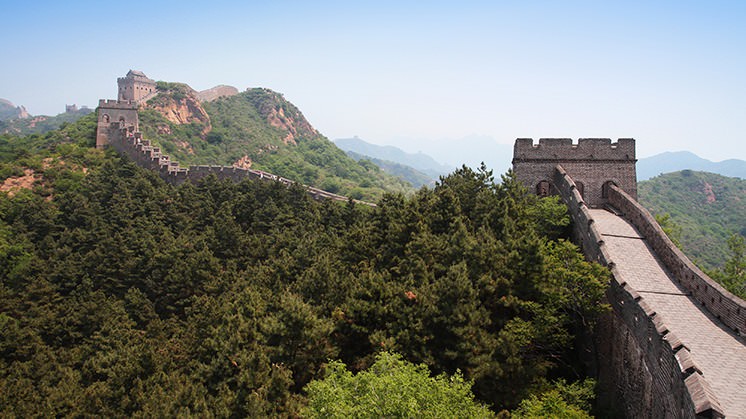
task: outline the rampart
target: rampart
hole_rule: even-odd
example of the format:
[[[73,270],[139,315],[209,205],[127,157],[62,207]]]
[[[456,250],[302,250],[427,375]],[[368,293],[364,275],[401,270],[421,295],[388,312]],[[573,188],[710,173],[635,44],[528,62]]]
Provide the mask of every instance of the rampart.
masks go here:
[[[620,276],[589,211],[573,180],[561,165],[556,165],[553,180],[557,191],[567,205],[575,227],[576,237],[588,258],[608,266],[613,274],[607,294],[607,298],[613,310],[600,327],[598,352],[604,359],[599,365],[599,382],[605,394],[603,404],[621,407],[627,417],[722,417],[722,409],[701,371],[693,361],[690,351],[675,334],[669,331],[664,319],[651,309],[642,296],[626,283],[619,281]],[[630,220],[638,218],[650,223],[649,231],[657,230],[667,239],[660,228],[643,208],[619,188],[615,186],[609,190],[609,202],[625,211]],[[640,229],[648,238],[652,234]],[[676,262],[681,263],[685,257],[681,256]]]
[[[171,161],[169,156],[162,153],[161,149],[151,144],[149,140],[143,139],[140,132],[136,131],[137,117],[136,110],[131,102],[101,101],[99,109],[99,122],[97,136],[97,146],[101,137],[102,146],[109,145],[121,154],[126,156],[141,167],[158,172],[161,177],[167,182],[176,185],[189,181],[196,182],[208,176],[213,175],[220,179],[225,179],[237,182],[248,179],[278,182],[289,186],[297,182],[264,171],[227,166],[211,165],[194,165],[187,168],[180,166],[178,162]],[[339,201],[348,201],[350,198],[307,186],[302,185],[314,199],[321,200],[329,199]],[[113,110],[120,110],[127,112],[127,118],[116,122],[103,118],[103,115],[114,114]],[[373,206],[373,204],[353,199],[354,202]],[[131,123],[133,116],[134,111],[134,124]]]
[[[746,328],[746,303],[725,289],[698,268],[675,246],[649,212],[627,193],[620,188],[614,186],[609,189],[609,202],[622,213],[644,236],[664,265],[673,275],[684,289],[709,312],[727,326],[740,335]]]
[[[581,138],[575,145],[570,138],[542,138],[536,145],[531,138],[518,138],[514,145],[513,169],[518,180],[541,196],[557,193],[553,180],[555,166],[560,163],[576,183],[576,188],[589,207],[601,207],[607,203],[606,190],[607,185],[616,184],[636,198],[637,191],[636,176],[635,139],[623,138],[613,143],[607,138]]]

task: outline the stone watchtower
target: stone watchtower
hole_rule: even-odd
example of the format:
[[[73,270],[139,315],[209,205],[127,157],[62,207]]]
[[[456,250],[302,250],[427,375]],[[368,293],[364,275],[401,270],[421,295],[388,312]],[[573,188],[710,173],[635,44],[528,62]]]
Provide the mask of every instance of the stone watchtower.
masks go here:
[[[148,78],[143,72],[135,70],[130,70],[125,77],[117,79],[118,85],[118,101],[132,101],[138,104],[148,99],[156,94],[156,84],[154,80]]]
[[[556,166],[560,165],[573,180],[585,203],[590,207],[601,207],[607,203],[607,188],[609,184],[615,184],[637,200],[635,139],[623,138],[614,143],[605,138],[581,138],[576,145],[568,138],[542,138],[537,145],[529,138],[518,138],[514,144],[513,170],[517,178],[531,191],[542,196],[556,193],[553,181]]]
[[[134,101],[126,100],[128,101],[106,100],[99,100],[96,148],[103,148],[110,143],[109,137],[112,135],[120,135],[122,129],[126,129],[133,132],[139,131],[139,121],[137,112],[138,106]]]

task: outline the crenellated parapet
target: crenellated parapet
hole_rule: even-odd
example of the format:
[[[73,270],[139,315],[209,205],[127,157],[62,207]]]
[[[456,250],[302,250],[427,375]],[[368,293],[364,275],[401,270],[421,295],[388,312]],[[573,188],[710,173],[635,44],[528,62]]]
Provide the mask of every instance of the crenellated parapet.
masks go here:
[[[571,138],[541,138],[537,144],[530,138],[518,138],[514,146],[514,160],[524,161],[529,160],[568,160],[577,161],[581,160],[594,161],[635,161],[635,140],[630,138],[622,138],[614,142],[607,138],[581,138],[574,144]]]
[[[556,187],[553,183],[554,169],[557,164],[561,165],[574,180],[578,191],[586,204],[593,208],[604,206],[608,201],[606,194],[607,186],[613,184],[619,186],[633,196],[637,196],[635,144],[635,139],[623,138],[613,142],[607,138],[581,138],[575,143],[570,138],[542,138],[535,144],[531,138],[519,138],[514,143],[513,170],[517,178],[533,193],[544,196],[557,193]]]
[[[553,180],[556,190],[566,204],[573,221],[576,241],[588,259],[609,267],[612,276],[606,297],[614,312],[604,322],[599,342],[599,351],[603,357],[599,370],[599,382],[614,401],[605,400],[603,403],[620,407],[628,417],[723,417],[723,409],[703,372],[694,359],[690,350],[677,335],[670,331],[666,319],[655,311],[641,293],[625,281],[590,211],[573,180],[561,165],[556,165]],[[624,212],[641,233],[651,244],[657,253],[660,246],[671,248],[660,250],[664,253],[675,249],[674,245],[656,243],[667,238],[652,217],[627,194],[615,185],[609,189],[609,202]],[[721,303],[729,297],[721,294],[719,308],[730,311],[721,315],[734,317],[734,321],[743,322],[737,302]],[[676,266],[691,264],[683,255],[675,255],[672,264],[674,275],[683,274]],[[695,289],[714,290],[715,285],[700,277],[701,284]],[[713,303],[716,299],[713,291],[702,291]]]
[[[113,109],[137,109],[138,104],[136,102],[129,100],[100,99],[98,107],[100,108]]]

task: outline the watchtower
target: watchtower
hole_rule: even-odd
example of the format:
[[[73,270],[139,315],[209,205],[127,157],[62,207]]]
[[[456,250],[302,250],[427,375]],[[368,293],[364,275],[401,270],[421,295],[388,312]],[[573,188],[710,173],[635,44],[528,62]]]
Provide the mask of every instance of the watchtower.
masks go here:
[[[116,132],[119,133],[122,128],[126,128],[134,132],[139,131],[139,121],[137,111],[138,105],[133,101],[127,101],[105,100],[99,100],[96,147],[101,148],[110,143],[109,136]]]
[[[635,140],[630,138],[622,138],[613,143],[607,138],[580,138],[575,145],[570,138],[543,138],[535,145],[532,138],[518,138],[514,144],[513,170],[518,180],[538,195],[545,196],[556,193],[553,183],[553,176],[557,165],[561,166],[574,181],[585,203],[591,207],[601,207],[607,203],[607,188],[609,184],[617,185],[635,199],[637,199]]]
[[[118,101],[133,101],[138,104],[152,97],[156,92],[156,84],[154,80],[148,78],[143,72],[135,70],[130,70],[125,77],[119,78],[117,79],[118,85]]]

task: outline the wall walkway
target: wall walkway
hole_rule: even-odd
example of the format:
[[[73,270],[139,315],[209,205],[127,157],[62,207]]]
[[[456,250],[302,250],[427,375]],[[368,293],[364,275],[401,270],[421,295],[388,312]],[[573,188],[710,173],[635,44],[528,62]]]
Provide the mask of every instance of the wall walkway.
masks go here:
[[[740,333],[745,330],[746,303],[728,292],[698,269],[671,242],[649,212],[627,193],[614,185],[607,187],[609,210],[588,208],[574,181],[560,165],[556,165],[553,181],[573,219],[575,239],[588,259],[610,267],[613,276],[606,296],[613,312],[599,328],[598,351],[599,383],[602,389],[602,405],[624,412],[627,417],[708,417],[746,417],[746,343]]]
[[[614,274],[617,281],[624,283],[640,295],[650,311],[655,312],[656,323],[665,326],[671,336],[676,336],[687,350],[685,359],[677,352],[679,364],[686,364],[683,370],[699,370],[711,389],[710,402],[717,401],[725,417],[746,417],[746,347],[742,338],[729,328],[725,327],[683,288],[670,274],[644,237],[625,219],[606,210],[590,209],[591,216],[602,237],[609,257],[615,264]]]

